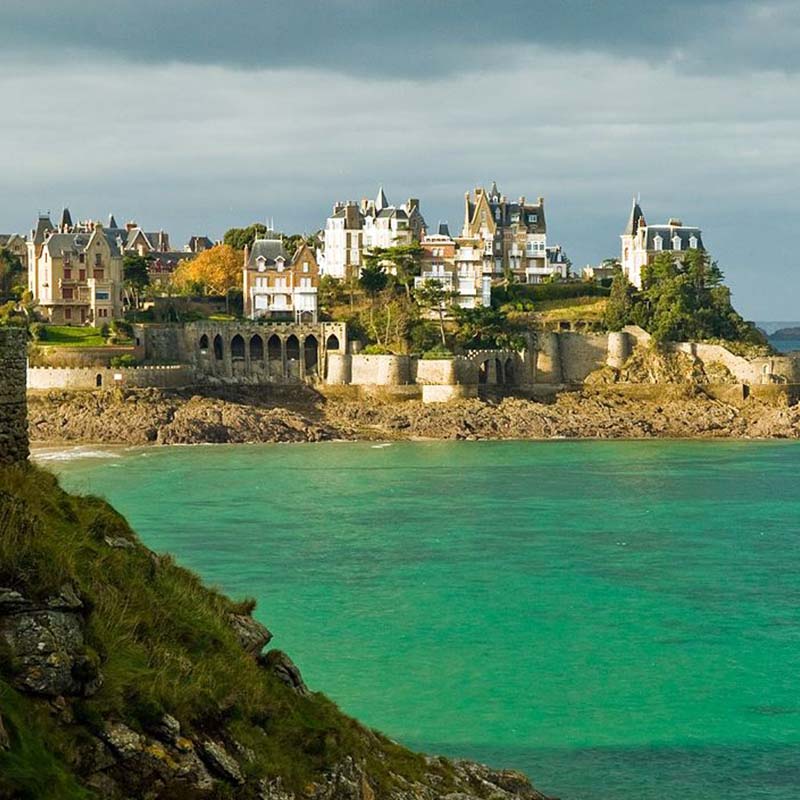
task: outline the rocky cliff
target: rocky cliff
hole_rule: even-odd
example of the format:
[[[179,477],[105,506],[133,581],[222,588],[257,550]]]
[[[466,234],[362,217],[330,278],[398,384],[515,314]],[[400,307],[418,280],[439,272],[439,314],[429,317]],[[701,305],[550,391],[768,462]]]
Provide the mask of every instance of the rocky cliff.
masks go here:
[[[270,800],[342,800],[474,798],[545,800],[520,773],[414,754],[342,714],[330,700],[308,688],[292,659],[278,649],[266,650],[273,636],[253,615],[253,602],[236,603],[202,585],[197,577],[143,546],[118,514],[97,498],[67,496],[49,473],[22,464],[0,468],[0,797],[40,800],[238,798]]]

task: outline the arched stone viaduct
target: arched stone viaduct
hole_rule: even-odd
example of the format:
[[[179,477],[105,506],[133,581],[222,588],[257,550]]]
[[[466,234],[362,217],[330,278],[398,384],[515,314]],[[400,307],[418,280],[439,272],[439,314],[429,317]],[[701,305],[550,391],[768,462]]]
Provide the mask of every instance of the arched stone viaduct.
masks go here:
[[[254,382],[281,383],[315,382],[324,380],[328,352],[347,352],[347,332],[345,323],[310,323],[218,322],[207,320],[187,324],[184,329],[184,349],[198,373],[221,378],[244,379]]]

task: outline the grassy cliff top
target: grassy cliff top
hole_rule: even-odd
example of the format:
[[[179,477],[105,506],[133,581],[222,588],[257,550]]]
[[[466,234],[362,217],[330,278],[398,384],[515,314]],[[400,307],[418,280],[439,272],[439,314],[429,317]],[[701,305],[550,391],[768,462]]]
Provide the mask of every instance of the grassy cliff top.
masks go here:
[[[50,473],[29,465],[0,469],[0,797],[24,798],[155,797],[327,797],[332,774],[344,764],[361,776],[358,799],[398,795],[398,787],[417,787],[411,796],[432,798],[453,790],[485,796],[484,775],[473,783],[458,765],[414,754],[345,716],[330,700],[287,681],[286,660],[257,654],[270,634],[250,617],[253,602],[235,602],[204,586],[195,575],[143,546],[120,515],[99,497],[75,497],[64,492]],[[495,773],[499,783],[512,774],[511,795],[499,788],[500,796],[535,796],[525,780],[513,773]]]

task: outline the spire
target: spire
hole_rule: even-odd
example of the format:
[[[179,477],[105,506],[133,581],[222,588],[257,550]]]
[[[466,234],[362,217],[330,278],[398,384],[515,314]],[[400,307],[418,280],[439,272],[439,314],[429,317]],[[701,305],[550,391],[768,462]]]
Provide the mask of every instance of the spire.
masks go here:
[[[118,227],[117,223],[113,214],[109,214],[109,220],[108,227],[112,229],[114,229],[118,228]]]
[[[645,224],[644,216],[638,201],[636,197],[634,197],[632,203],[631,213],[626,227],[622,235],[634,235],[637,233],[639,226]]]
[[[67,231],[73,226],[71,215],[69,209],[66,207],[64,207],[61,217],[60,227],[63,233]]]
[[[494,201],[495,200],[499,199],[500,195],[499,190],[497,186],[496,181],[493,181],[492,186],[490,192],[490,199]]]
[[[376,213],[380,213],[383,209],[388,207],[389,204],[385,194],[382,185],[379,189],[375,202]]]

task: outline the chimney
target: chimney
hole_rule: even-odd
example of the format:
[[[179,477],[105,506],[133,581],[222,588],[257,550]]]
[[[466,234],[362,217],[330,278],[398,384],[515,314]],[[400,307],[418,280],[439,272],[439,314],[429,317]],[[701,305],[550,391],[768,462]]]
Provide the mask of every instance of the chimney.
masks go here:
[[[538,199],[538,204],[539,206],[543,206],[544,204],[544,198],[541,196],[539,196]]]

